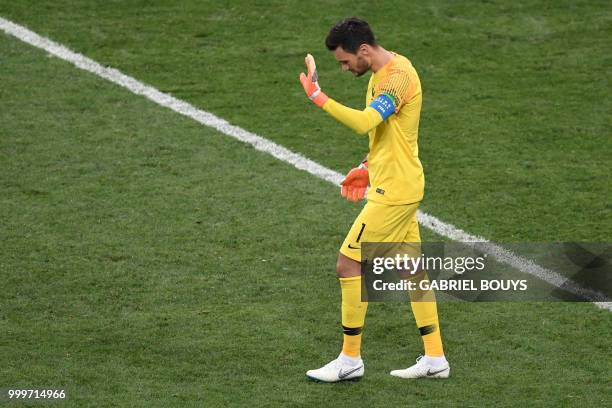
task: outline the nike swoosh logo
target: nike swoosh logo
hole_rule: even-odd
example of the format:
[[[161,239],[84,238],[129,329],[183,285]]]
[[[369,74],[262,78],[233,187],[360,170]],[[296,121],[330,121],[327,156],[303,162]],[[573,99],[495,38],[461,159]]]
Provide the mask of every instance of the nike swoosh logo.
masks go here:
[[[351,249],[361,249],[358,247],[354,247],[350,245],[352,244],[348,244],[348,248]]]
[[[341,368],[337,376],[341,379],[342,379],[355,372],[362,368],[362,366],[359,366],[351,370],[344,372],[343,372]]]
[[[445,368],[444,369],[432,372],[431,371],[429,368],[426,374],[427,376],[431,376],[442,372],[447,370],[448,368],[449,367]]]

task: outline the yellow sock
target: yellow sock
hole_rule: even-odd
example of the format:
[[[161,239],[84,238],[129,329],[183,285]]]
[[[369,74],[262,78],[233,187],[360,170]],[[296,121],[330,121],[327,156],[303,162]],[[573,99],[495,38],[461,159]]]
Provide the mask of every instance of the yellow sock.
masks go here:
[[[430,356],[443,356],[444,354],[439,324],[437,309],[437,304],[433,290],[421,292],[410,292],[412,311],[416,321],[417,326],[421,335],[425,351],[425,355]],[[427,279],[427,275],[425,274],[418,279]]]
[[[436,302],[420,302],[411,302],[411,305],[414,316],[422,338],[426,356],[443,356],[444,354],[438,319]]]
[[[342,353],[351,357],[356,357],[360,356],[360,350],[362,334],[368,302],[361,302],[361,276],[346,278],[339,278],[342,292],[342,305],[341,309],[342,313],[343,339],[343,344]]]

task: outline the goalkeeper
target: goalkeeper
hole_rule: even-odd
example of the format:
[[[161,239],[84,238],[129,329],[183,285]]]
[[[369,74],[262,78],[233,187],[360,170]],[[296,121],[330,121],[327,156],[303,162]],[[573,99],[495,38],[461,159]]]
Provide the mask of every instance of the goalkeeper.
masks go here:
[[[360,166],[350,171],[342,184],[341,195],[354,202],[367,197],[367,202],[348,233],[340,249],[336,267],[342,291],[342,313],[343,347],[338,357],[319,369],[309,370],[307,376],[318,381],[333,382],[363,377],[364,365],[360,355],[361,338],[368,304],[361,301],[361,260],[360,243],[365,242],[421,242],[416,214],[424,192],[424,174],[418,155],[418,129],[422,98],[420,80],[410,61],[405,57],[385,49],[378,44],[367,22],[356,18],[348,18],[332,27],[326,39],[326,47],[333,53],[343,70],[361,76],[372,70],[366,95],[365,110],[350,109],[327,96],[320,88],[314,59],[309,53],[305,60],[308,73],[300,75],[300,81],[309,99],[338,121],[360,134],[367,134],[369,138],[369,154]],[[447,378],[451,370],[444,355],[435,301],[411,301],[411,307],[426,351],[414,365],[405,369],[391,371],[391,375],[403,378]]]

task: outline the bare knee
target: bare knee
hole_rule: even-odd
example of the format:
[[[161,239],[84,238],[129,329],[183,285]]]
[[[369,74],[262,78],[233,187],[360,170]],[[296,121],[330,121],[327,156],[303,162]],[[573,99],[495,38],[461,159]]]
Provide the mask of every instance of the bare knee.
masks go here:
[[[336,270],[338,278],[345,278],[357,276],[360,276],[361,272],[361,267],[360,263],[340,253],[339,254],[336,265]]]

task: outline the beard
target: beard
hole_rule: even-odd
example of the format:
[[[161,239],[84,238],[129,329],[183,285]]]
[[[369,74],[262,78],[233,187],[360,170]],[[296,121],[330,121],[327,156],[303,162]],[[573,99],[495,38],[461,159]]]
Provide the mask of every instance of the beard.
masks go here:
[[[362,76],[370,70],[370,64],[363,58],[359,56],[358,56],[355,70],[353,71],[355,75],[355,76],[359,77]]]

